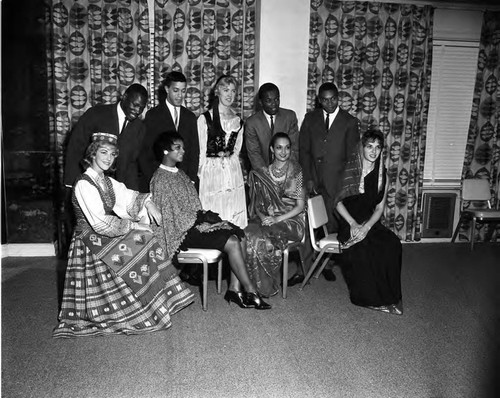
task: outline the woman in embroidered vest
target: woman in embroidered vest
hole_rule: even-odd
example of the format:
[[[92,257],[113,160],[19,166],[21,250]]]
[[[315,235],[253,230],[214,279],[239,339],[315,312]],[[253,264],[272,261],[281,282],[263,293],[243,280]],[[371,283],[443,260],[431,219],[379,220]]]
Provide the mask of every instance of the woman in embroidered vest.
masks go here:
[[[150,183],[150,190],[153,202],[157,205],[161,213],[161,226],[152,226],[155,235],[165,251],[168,259],[174,259],[179,250],[189,248],[216,249],[227,253],[231,270],[229,287],[225,295],[226,300],[237,304],[242,308],[268,309],[272,307],[261,299],[249,277],[245,264],[244,233],[240,228],[230,222],[223,220],[215,213],[203,209],[194,185],[184,172],[175,166],[182,161],[185,152],[183,139],[178,133],[170,132],[161,135],[155,144],[155,150],[157,158],[163,155],[163,162],[154,174]]]
[[[380,222],[386,202],[386,172],[381,156],[384,140],[383,134],[376,130],[368,130],[363,134],[359,146],[350,157],[346,166],[340,192],[336,199],[336,208],[341,217],[338,236],[343,248],[342,269],[350,294],[350,299],[353,304],[388,313],[402,315],[401,274],[402,246],[398,237]]]
[[[272,138],[270,144],[272,162],[265,171],[251,171],[249,175],[250,199],[249,210],[250,222],[245,231],[247,239],[247,265],[250,276],[260,294],[265,297],[273,296],[280,290],[281,276],[282,252],[288,241],[300,241],[304,235],[305,227],[305,191],[303,187],[302,169],[298,163],[290,159],[291,151],[291,142],[289,137],[286,133],[278,132]],[[297,273],[290,280],[295,284],[303,281],[303,269],[297,269]]]
[[[65,282],[58,327],[53,331],[53,337],[72,337],[117,334],[140,334],[166,329],[171,326],[170,315],[192,303],[194,296],[178,277],[175,270],[153,235],[149,222],[149,216],[156,222],[161,221],[161,213],[150,199],[150,195],[127,189],[125,185],[104,174],[111,169],[118,155],[115,134],[96,133],[86,152],[84,163],[87,169],[76,182],[73,192],[73,203],[77,221],[69,251]]]
[[[218,79],[214,89],[214,95],[210,109],[198,118],[198,130],[200,147],[199,176],[200,181],[199,194],[202,206],[219,214],[222,219],[230,221],[242,229],[247,226],[247,214],[244,181],[239,156],[243,141],[243,122],[231,107],[236,97],[236,80],[229,76],[223,76]]]

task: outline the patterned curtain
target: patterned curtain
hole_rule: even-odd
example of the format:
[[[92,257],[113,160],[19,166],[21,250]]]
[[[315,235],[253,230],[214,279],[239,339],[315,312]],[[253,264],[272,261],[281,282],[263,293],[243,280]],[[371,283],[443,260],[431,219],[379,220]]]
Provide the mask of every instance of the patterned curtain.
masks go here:
[[[371,127],[379,128],[386,137],[385,157],[389,175],[388,198],[384,218],[385,225],[393,230],[400,238],[407,241],[420,240],[421,228],[421,206],[426,129],[430,91],[433,9],[428,6],[366,2],[319,0],[311,0],[308,88],[308,111],[314,107],[318,88],[323,82],[334,81],[339,89],[339,105],[360,119],[362,132]]]
[[[462,178],[475,178],[488,179],[490,183],[493,205],[496,205],[500,183],[499,165],[500,157],[500,30],[500,12],[485,12],[483,22],[479,52],[477,76],[474,94],[472,111],[465,156]],[[493,231],[487,228],[488,224],[478,226],[478,231],[474,231],[475,239],[488,240],[492,237]],[[459,239],[468,239],[470,231],[470,224],[466,223],[460,227]]]
[[[201,114],[207,107],[210,92],[219,76],[225,74],[233,76],[240,84],[235,107],[242,117],[250,116],[253,110],[255,47],[255,0],[155,0],[154,59],[154,86],[158,87],[168,71],[175,70],[183,72],[189,81],[186,98],[186,106],[197,114]],[[155,97],[154,104],[158,103]]]
[[[99,103],[116,103],[126,88],[133,83],[140,83],[147,87],[149,68],[149,26],[147,0],[88,0],[84,1],[66,0],[46,0],[48,37],[47,50],[47,64],[49,80],[49,120],[51,136],[51,143],[59,154],[57,173],[61,175],[62,166],[63,146],[68,133],[81,115],[90,107]]]

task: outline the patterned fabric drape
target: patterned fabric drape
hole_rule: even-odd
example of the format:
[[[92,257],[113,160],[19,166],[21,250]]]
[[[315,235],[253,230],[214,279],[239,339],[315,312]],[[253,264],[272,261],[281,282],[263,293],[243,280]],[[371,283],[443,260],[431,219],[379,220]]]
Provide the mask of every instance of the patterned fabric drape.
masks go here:
[[[430,93],[430,76],[431,66],[433,9],[428,6],[366,2],[319,0],[311,0],[308,88],[308,111],[314,107],[318,88],[323,82],[334,81],[340,90],[339,106],[357,116],[361,123],[361,132],[371,127],[379,128],[386,136],[386,164],[389,175],[387,204],[384,217],[386,226],[390,228],[402,239],[409,241],[421,239],[421,206],[426,128]]]
[[[255,0],[226,0],[222,1],[208,0],[155,0],[154,59],[154,87],[158,87],[168,71],[175,70],[183,72],[189,81],[186,98],[186,106],[198,115],[206,109],[210,93],[218,77],[223,74],[232,75],[240,85],[235,107],[242,117],[247,117],[253,113],[255,45]],[[158,103],[155,97],[154,104]]]
[[[99,103],[116,103],[126,88],[133,83],[140,83],[147,87],[149,61],[149,26],[147,0],[88,0],[84,1],[66,0],[46,0],[48,37],[47,54],[49,85],[49,119],[51,135],[51,143],[59,154],[59,170],[62,166],[63,145],[68,133],[81,115],[90,107]]]
[[[492,194],[492,204],[496,205],[498,192],[500,185],[499,163],[500,159],[500,12],[485,12],[483,22],[479,51],[477,76],[473,100],[473,104],[467,142],[462,178],[480,178],[489,180]],[[477,239],[488,239],[494,231],[488,231],[487,224],[479,226],[478,231],[474,231]],[[470,223],[466,223],[460,228],[459,238],[468,239]]]

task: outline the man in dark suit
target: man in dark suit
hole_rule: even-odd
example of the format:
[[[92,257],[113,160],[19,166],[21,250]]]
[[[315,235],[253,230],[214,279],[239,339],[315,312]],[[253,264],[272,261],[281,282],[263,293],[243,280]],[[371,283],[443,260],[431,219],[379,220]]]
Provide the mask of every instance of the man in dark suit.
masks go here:
[[[296,115],[294,111],[288,109],[280,108],[280,93],[278,87],[272,83],[265,83],[260,88],[258,94],[259,103],[262,109],[250,117],[245,124],[245,141],[248,157],[250,161],[252,169],[258,170],[267,167],[270,163],[269,146],[272,136],[278,132],[284,132],[290,136],[292,153],[291,159],[298,161],[298,124]]]
[[[132,84],[125,92],[118,104],[102,105],[97,105],[88,109],[79,119],[70,136],[65,156],[64,185],[70,189],[77,178],[84,170],[81,169],[80,162],[83,158],[86,149],[90,143],[92,134],[99,131],[119,136],[117,142],[119,153],[116,163],[115,178],[126,185],[128,189],[139,190],[139,182],[138,158],[145,132],[143,121],[138,118],[142,113],[147,103],[148,97],[147,91],[141,84]]]
[[[323,196],[329,220],[328,225],[329,232],[334,232],[338,230],[338,223],[334,206],[334,200],[338,191],[340,182],[347,158],[359,141],[359,120],[338,107],[338,90],[334,83],[329,82],[321,84],[318,94],[318,98],[321,108],[307,113],[301,126],[299,137],[300,137],[299,151],[300,163],[303,169],[305,186],[309,193],[318,193]],[[325,278],[334,281],[335,277],[331,269],[325,269]]]
[[[159,104],[148,111],[145,117],[146,133],[140,158],[140,163],[143,174],[141,178],[141,190],[149,191],[149,184],[152,176],[161,162],[155,155],[154,145],[159,136],[163,133],[173,131],[178,132],[183,138],[186,152],[183,161],[177,166],[181,169],[188,175],[195,184],[197,189],[199,184],[198,174],[199,154],[199,142],[197,126],[197,120],[195,114],[183,106],[186,93],[187,79],[181,72],[173,71],[168,73],[159,90]]]

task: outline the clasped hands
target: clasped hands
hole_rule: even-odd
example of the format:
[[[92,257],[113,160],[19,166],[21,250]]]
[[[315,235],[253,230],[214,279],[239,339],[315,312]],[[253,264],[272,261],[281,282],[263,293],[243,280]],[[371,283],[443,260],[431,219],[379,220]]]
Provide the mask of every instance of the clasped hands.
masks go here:
[[[161,213],[157,206],[151,201],[150,200],[146,202],[145,206],[148,213],[148,215],[151,221],[154,221],[157,225],[161,225],[161,222],[162,218]],[[151,227],[149,223],[143,222],[137,222],[136,225],[135,229],[151,232],[153,232]]]
[[[370,229],[370,227],[365,223],[361,224],[361,225],[356,222],[353,222],[350,226],[350,240],[354,243],[356,243],[362,241],[366,236]]]

